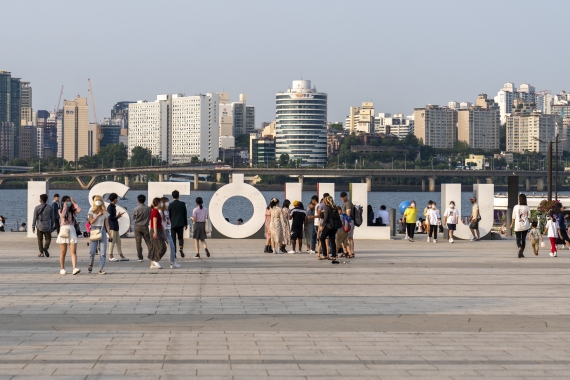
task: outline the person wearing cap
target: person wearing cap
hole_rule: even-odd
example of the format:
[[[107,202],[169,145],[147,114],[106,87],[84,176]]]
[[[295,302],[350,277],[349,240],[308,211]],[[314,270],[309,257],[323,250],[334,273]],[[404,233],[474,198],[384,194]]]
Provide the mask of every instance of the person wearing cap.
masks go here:
[[[470,222],[469,227],[473,236],[472,235],[471,241],[476,241],[480,240],[480,233],[478,224],[480,219],[479,207],[477,203],[477,199],[473,196],[470,200],[472,204],[472,212],[469,221]]]
[[[292,250],[288,253],[302,253],[303,232],[304,228],[308,223],[307,215],[301,202],[296,199],[293,203],[293,208],[290,212],[290,217],[288,218],[292,220],[291,231],[291,238]],[[295,243],[298,242],[298,252],[295,248]]]

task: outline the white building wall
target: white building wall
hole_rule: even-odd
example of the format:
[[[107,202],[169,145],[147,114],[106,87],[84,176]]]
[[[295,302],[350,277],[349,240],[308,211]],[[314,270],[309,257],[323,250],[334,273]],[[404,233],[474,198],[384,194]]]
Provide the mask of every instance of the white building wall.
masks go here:
[[[160,95],[156,101],[152,102],[140,101],[136,103],[129,104],[129,109],[128,118],[129,122],[128,145],[128,153],[130,158],[133,149],[138,146],[151,150],[153,156],[157,156],[164,161],[170,162],[169,151],[169,121],[170,95]]]

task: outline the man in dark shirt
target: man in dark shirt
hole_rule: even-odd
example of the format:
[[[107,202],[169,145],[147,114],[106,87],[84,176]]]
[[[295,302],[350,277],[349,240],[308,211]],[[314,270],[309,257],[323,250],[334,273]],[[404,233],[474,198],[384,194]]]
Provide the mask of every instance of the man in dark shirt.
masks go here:
[[[58,193],[57,192],[54,196],[51,207],[53,211],[54,220],[54,224],[51,233],[55,230],[57,231],[57,234],[59,234],[60,228],[60,224],[59,207],[60,209],[59,202],[59,197],[60,197]]]
[[[290,253],[301,253],[302,251],[303,231],[304,227],[308,222],[306,213],[302,206],[301,202],[296,199],[293,203],[294,208],[290,211],[290,219],[292,219],[291,232],[291,240],[293,249]],[[295,249],[295,242],[298,241],[298,252]]]
[[[47,194],[40,194],[40,205],[35,207],[32,226],[32,230],[35,234],[37,229],[37,239],[39,251],[40,252],[39,257],[49,257],[49,251],[48,251],[51,241],[51,234],[54,223],[54,218],[52,208],[45,203],[49,200]],[[45,245],[42,243],[45,237]]]
[[[124,257],[122,253],[120,236],[119,231],[119,224],[118,219],[124,214],[123,212],[117,213],[116,209],[116,205],[118,202],[118,195],[115,193],[111,193],[109,196],[110,205],[106,208],[109,215],[108,220],[109,221],[110,235],[109,241],[111,242],[109,258],[109,261],[128,261],[127,257]],[[120,260],[113,257],[113,251],[116,244],[117,250],[120,256]]]
[[[150,242],[149,223],[151,208],[145,205],[146,196],[142,194],[137,196],[138,202],[138,206],[135,207],[133,211],[134,231],[135,240],[138,259],[139,263],[144,261],[142,253],[142,240],[144,239],[148,249]]]
[[[185,202],[179,201],[179,191],[176,190],[171,193],[174,200],[169,206],[168,210],[170,218],[172,239],[173,239],[175,246],[177,241],[179,245],[179,251],[182,258],[186,257],[183,251],[184,241],[184,230],[187,230],[188,226],[187,208]]]

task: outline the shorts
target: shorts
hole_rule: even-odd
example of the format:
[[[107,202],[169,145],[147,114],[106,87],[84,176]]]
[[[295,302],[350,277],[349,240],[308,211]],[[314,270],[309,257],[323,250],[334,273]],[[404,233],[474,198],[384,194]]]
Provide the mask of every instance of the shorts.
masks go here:
[[[351,223],[351,228],[349,232],[348,233],[348,238],[353,238],[354,234],[355,227],[354,222],[354,221],[349,222]]]
[[[449,223],[447,224],[448,230],[452,231],[455,231],[456,229],[456,224],[452,224]]]
[[[338,229],[336,234],[335,241],[337,249],[341,247],[341,245],[345,245],[345,246],[349,244],[348,239],[349,233],[344,231],[341,227],[340,229]]]
[[[303,228],[296,228],[291,230],[291,240],[302,240],[303,238]]]
[[[470,222],[469,228],[472,230],[478,230],[479,227],[478,226],[479,221],[478,220],[474,220]]]

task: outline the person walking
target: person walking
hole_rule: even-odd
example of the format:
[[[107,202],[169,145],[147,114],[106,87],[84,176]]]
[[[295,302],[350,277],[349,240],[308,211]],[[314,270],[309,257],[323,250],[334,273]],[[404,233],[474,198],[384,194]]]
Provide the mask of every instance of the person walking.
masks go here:
[[[292,251],[288,252],[294,254],[298,253],[302,253],[303,232],[304,226],[308,225],[308,221],[306,213],[303,206],[301,202],[296,199],[293,203],[294,208],[291,210],[289,218],[292,220],[291,228],[291,232],[290,236],[292,244]],[[295,245],[296,241],[298,244],[298,251],[295,250]]]
[[[319,200],[317,195],[313,195],[311,199],[311,203],[313,207],[313,217],[309,216],[309,220],[312,221],[311,245],[310,254],[317,254],[318,250],[317,245],[317,237],[319,226],[319,214],[317,209],[318,203],[319,205]]]
[[[470,222],[469,227],[471,231],[472,235],[471,241],[476,241],[480,240],[479,222],[481,219],[480,213],[479,211],[479,207],[477,203],[477,200],[474,196],[473,198],[469,198],[472,204],[472,210],[471,215],[469,221]]]
[[[531,226],[531,230],[530,230],[528,235],[531,242],[531,244],[535,256],[538,256],[539,248],[541,244],[544,244],[543,241],[542,235],[541,235],[539,230],[537,221],[532,221]]]
[[[348,240],[348,232],[350,231],[352,224],[351,225],[352,220],[347,214],[342,212],[342,208],[339,206],[337,206],[337,212],[339,213],[342,223],[342,228],[337,229],[335,239],[335,243],[337,248],[342,248],[344,252],[340,257],[354,258],[354,256],[350,250],[350,246]]]
[[[513,208],[512,219],[510,229],[514,228],[518,250],[518,257],[523,259],[524,253],[527,233],[530,228],[530,222],[531,212],[529,207],[527,204],[527,199],[525,194],[519,194],[518,200],[518,204]]]
[[[564,206],[559,201],[556,206],[556,218],[558,225],[558,235],[565,245],[570,249],[570,239],[567,232],[567,227],[565,221]]]
[[[351,224],[351,228],[348,234],[348,241],[350,246],[350,250],[352,253],[352,255],[355,255],[354,231],[354,217],[353,213],[354,207],[353,203],[348,199],[348,194],[344,191],[340,193],[340,197],[343,202],[342,212],[348,215],[352,220]]]
[[[459,213],[455,206],[454,201],[450,201],[449,205],[446,209],[444,213],[444,219],[443,224],[447,225],[448,230],[449,244],[454,242],[453,236],[455,229],[456,231],[456,226],[459,221]]]
[[[437,208],[436,202],[432,202],[431,207],[431,208],[428,212],[429,232],[428,236],[427,241],[430,242],[430,238],[433,237],[433,242],[437,244],[437,236],[439,223],[441,218],[439,210]]]
[[[328,237],[330,248],[330,255],[329,259],[336,260],[337,256],[336,241],[335,243],[337,230],[333,223],[333,212],[337,213],[333,198],[329,196],[324,199],[325,205],[323,215],[323,228],[320,239],[322,247],[326,247],[326,240]],[[342,212],[350,216],[350,215],[343,207]],[[351,221],[351,228],[353,228],[354,223]],[[354,255],[354,251],[352,249],[352,255]],[[350,237],[349,240],[349,247],[350,245]]]
[[[60,228],[60,219],[59,212],[60,206],[59,202],[60,194],[56,193],[53,198],[52,204],[51,206],[54,218],[54,225],[51,232],[56,231],[58,235],[59,234]]]
[[[307,223],[305,226],[304,235],[307,251],[308,254],[314,253],[314,249],[313,242],[314,223],[315,207],[312,201],[311,201],[306,209]]]
[[[286,248],[287,245],[291,244],[291,230],[289,222],[290,216],[290,208],[291,202],[287,199],[285,199],[283,205],[282,209],[283,217],[284,222],[282,227],[283,229],[284,240],[283,241],[280,249],[283,253],[287,253]]]
[[[48,197],[47,194],[41,194],[39,198],[40,204],[34,209],[34,213],[32,227],[32,232],[36,233],[39,251],[38,257],[50,257],[48,249],[49,249],[51,241],[51,235],[53,228],[55,222],[52,207],[47,204]],[[42,242],[45,238],[45,244]]]
[[[548,220],[545,227],[546,232],[551,244],[551,248],[550,257],[557,257],[557,246],[556,242],[559,237],[558,231],[559,233],[558,223],[556,219],[556,212],[550,212]]]
[[[94,264],[94,260],[98,250],[100,251],[99,258],[99,274],[103,275],[106,274],[105,270],[107,246],[108,233],[110,229],[108,217],[109,215],[104,205],[103,199],[101,195],[96,195],[93,200],[93,205],[88,212],[88,221],[91,227],[90,238],[90,263],[88,267],[88,272],[92,274],[92,269]]]
[[[208,210],[203,205],[203,199],[200,197],[196,197],[196,203],[197,207],[193,210],[191,219],[194,224],[193,232],[193,236],[195,243],[196,254],[193,258],[200,258],[199,247],[199,243],[201,242],[203,246],[206,253],[207,257],[210,257],[210,253],[207,247],[206,241],[207,237],[206,228],[206,221],[208,217]]]
[[[281,242],[285,241],[284,231],[283,227],[285,223],[289,223],[284,218],[283,212],[279,206],[279,200],[276,198],[272,198],[269,205],[271,214],[271,223],[270,227],[271,237],[272,244],[274,245],[274,254],[283,253],[287,252],[281,249]]]
[[[150,244],[150,238],[149,227],[151,208],[145,205],[146,200],[146,196],[142,194],[137,195],[138,205],[134,208],[132,216],[134,223],[134,232],[135,242],[138,260],[140,262],[144,261],[143,257],[142,248],[142,240],[144,240],[148,251]]]
[[[107,207],[108,217],[110,229],[110,241],[111,243],[110,248],[109,261],[115,262],[120,261],[129,261],[129,259],[124,256],[122,252],[121,241],[119,230],[119,224],[118,219],[121,218],[124,212],[117,213],[116,206],[119,199],[117,193],[111,193],[109,196],[110,203]],[[114,258],[113,253],[115,245],[117,247],[117,251],[120,255],[120,259]]]
[[[81,209],[71,197],[67,196],[62,196],[62,205],[59,211],[61,225],[60,226],[60,231],[55,243],[60,244],[60,274],[63,275],[67,274],[65,267],[65,259],[68,245],[70,249],[73,269],[73,275],[79,274],[80,270],[77,266],[77,236],[75,226],[77,214],[81,213]]]
[[[184,245],[184,230],[188,230],[188,225],[187,208],[185,202],[179,200],[179,191],[175,190],[172,192],[173,202],[169,203],[168,210],[169,214],[171,223],[171,231],[173,240],[175,244],[178,240],[179,252],[182,258],[186,257],[183,251]]]
[[[174,242],[171,235],[171,223],[168,210],[169,204],[169,199],[166,197],[161,197],[161,205],[160,209],[162,220],[163,229],[167,240],[167,244],[170,249],[170,269],[180,268],[182,266],[176,262],[176,251]]]
[[[416,202],[412,200],[410,204],[404,212],[402,220],[406,224],[407,240],[413,242],[416,224],[417,211]],[[387,220],[383,220],[382,216],[378,214],[377,219],[380,218],[384,224]]]
[[[273,253],[272,245],[271,240],[271,231],[270,227],[271,223],[271,215],[270,206],[268,205],[265,212],[265,231],[266,243],[264,251],[264,253]]]
[[[162,218],[160,212],[160,207],[161,201],[159,197],[155,197],[152,202],[152,208],[150,216],[150,227],[149,232],[151,236],[148,257],[151,262],[150,267],[152,269],[163,269],[159,262],[164,255],[167,249],[166,244],[167,239],[163,229]]]

